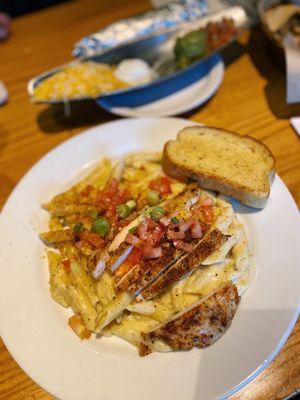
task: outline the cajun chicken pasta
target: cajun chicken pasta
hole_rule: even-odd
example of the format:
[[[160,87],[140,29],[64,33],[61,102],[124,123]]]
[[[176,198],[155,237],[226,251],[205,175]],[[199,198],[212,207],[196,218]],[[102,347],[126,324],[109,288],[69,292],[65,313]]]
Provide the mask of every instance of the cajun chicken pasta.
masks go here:
[[[215,342],[228,328],[235,314],[242,294],[249,284],[250,255],[246,233],[229,201],[220,195],[203,190],[197,183],[184,183],[170,178],[162,171],[162,153],[141,153],[128,156],[114,165],[109,159],[103,159],[91,174],[64,193],[57,196],[42,206],[50,212],[49,230],[39,235],[46,244],[50,276],[50,288],[52,299],[64,307],[71,307],[74,315],[69,318],[68,324],[81,339],[88,339],[93,333],[100,337],[116,335],[137,347],[141,356],[157,351],[187,350],[196,347],[203,348]]]

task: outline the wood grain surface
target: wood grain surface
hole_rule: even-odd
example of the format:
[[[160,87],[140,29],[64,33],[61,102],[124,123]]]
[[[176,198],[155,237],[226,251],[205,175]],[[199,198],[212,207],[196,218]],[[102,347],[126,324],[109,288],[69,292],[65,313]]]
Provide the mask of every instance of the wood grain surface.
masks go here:
[[[89,127],[116,118],[100,110],[92,102],[80,107],[73,107],[69,118],[65,117],[62,108],[34,105],[30,103],[26,90],[27,83],[30,78],[46,70],[69,60],[72,45],[83,36],[115,20],[147,10],[150,6],[146,0],[120,0],[100,1],[86,0],[70,2],[15,19],[12,25],[12,31],[9,40],[0,44],[0,79],[7,85],[10,95],[8,104],[0,108],[0,205],[2,206],[16,184],[33,164],[48,151],[63,141]],[[276,169],[293,195],[298,205],[300,205],[300,147],[299,138],[289,124],[289,117],[300,116],[300,105],[287,106],[285,100],[285,82],[284,75],[274,64],[268,56],[265,39],[258,28],[250,32],[245,33],[239,42],[229,48],[224,55],[227,65],[224,80],[217,94],[204,106],[184,116],[193,120],[251,135],[267,144],[277,159]],[[300,323],[299,321],[281,352],[265,371],[231,399],[237,400],[281,400],[300,388]],[[12,358],[2,342],[0,342],[0,400],[49,400],[54,398],[43,390],[26,375]]]

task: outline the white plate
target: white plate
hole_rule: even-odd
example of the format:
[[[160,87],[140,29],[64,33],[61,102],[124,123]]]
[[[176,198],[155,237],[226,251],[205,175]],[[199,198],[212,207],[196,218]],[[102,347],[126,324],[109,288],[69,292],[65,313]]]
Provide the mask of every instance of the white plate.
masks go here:
[[[300,227],[297,207],[280,178],[276,176],[266,208],[259,212],[240,207],[240,217],[246,226],[254,256],[254,272],[250,288],[243,299],[230,329],[217,343],[207,349],[163,354],[156,353],[140,359],[135,348],[117,338],[92,339],[88,341],[80,341],[67,326],[67,312],[51,300],[49,295],[47,263],[44,257],[44,247],[38,237],[38,232],[46,229],[47,213],[41,210],[40,204],[66,188],[82,169],[103,156],[117,157],[132,150],[154,150],[161,149],[165,141],[176,136],[178,130],[192,123],[183,119],[167,118],[163,119],[134,119],[120,120],[93,128],[64,143],[49,153],[32,168],[17,186],[3,209],[0,228],[1,236],[0,320],[2,337],[10,352],[23,369],[39,384],[58,398],[66,400],[130,400],[134,399],[153,400],[211,399],[224,397],[239,389],[259,373],[279,351],[292,329],[298,314],[300,270]]]
[[[219,62],[212,67],[209,64],[209,59],[207,62],[207,74],[196,82],[170,95],[158,100],[139,107],[118,107],[110,108],[105,106],[105,103],[102,104],[101,100],[98,101],[100,105],[108,111],[114,114],[126,117],[159,117],[177,115],[187,112],[203,104],[211,98],[218,89],[222,82],[224,74],[224,63],[220,56]]]

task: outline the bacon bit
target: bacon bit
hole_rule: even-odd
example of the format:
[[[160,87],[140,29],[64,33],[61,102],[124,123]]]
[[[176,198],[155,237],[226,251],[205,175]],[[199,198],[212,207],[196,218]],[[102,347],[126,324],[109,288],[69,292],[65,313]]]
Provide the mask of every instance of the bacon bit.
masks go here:
[[[125,242],[130,244],[136,246],[136,247],[140,245],[141,243],[140,239],[136,236],[132,234],[128,233],[125,238]]]
[[[200,204],[202,206],[212,206],[214,204],[212,199],[208,197],[207,197],[203,199],[201,199]]]
[[[213,222],[214,216],[213,210],[212,206],[202,206],[201,208],[205,221],[210,224]]]
[[[80,316],[79,315],[75,315],[71,317],[70,317],[68,321],[68,324],[71,328],[76,334],[80,339],[89,339],[91,335],[91,333],[85,326]]]
[[[93,190],[94,188],[93,186],[89,184],[90,185],[88,185],[81,191],[81,195],[85,197],[88,197]]]
[[[184,239],[185,237],[185,233],[180,231],[168,230],[167,237],[169,240]]]
[[[128,264],[132,267],[139,263],[142,258],[143,254],[143,251],[139,248],[134,248],[134,249],[129,255],[127,258],[127,260]]]
[[[192,238],[201,238],[202,236],[202,230],[199,222],[197,221],[195,221],[191,227],[191,234]]]
[[[71,269],[70,260],[66,259],[67,260],[63,260],[62,263],[67,272],[71,272]]]
[[[146,243],[142,250],[143,250],[143,254],[146,259],[150,259],[157,258],[161,257],[163,252],[162,251],[162,247],[152,247],[150,243]]]
[[[81,240],[82,241],[86,241],[90,243],[97,249],[101,249],[105,247],[105,240],[98,235],[98,234],[90,232],[85,232],[87,231],[83,232],[79,235]]]
[[[183,250],[189,252],[193,251],[194,247],[193,245],[185,242],[181,240],[174,240],[173,243],[175,247],[181,250]]]
[[[150,181],[149,186],[150,189],[157,192],[161,195],[165,195],[171,193],[171,185],[170,187],[171,180],[167,177],[163,177],[156,179],[157,180]]]

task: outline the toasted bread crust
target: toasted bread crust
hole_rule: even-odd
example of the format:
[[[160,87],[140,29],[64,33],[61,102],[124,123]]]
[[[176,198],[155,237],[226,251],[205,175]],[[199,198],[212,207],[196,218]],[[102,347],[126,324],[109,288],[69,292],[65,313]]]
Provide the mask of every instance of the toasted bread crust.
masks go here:
[[[249,206],[257,208],[263,208],[265,205],[269,196],[270,189],[270,185],[274,177],[275,158],[270,151],[264,144],[249,136],[242,136],[234,132],[226,131],[211,127],[200,127],[199,126],[186,128],[179,133],[176,141],[180,142],[181,134],[185,134],[186,130],[198,132],[200,128],[207,130],[219,131],[223,135],[227,135],[243,141],[247,143],[252,143],[256,146],[259,146],[263,155],[268,157],[268,166],[265,167],[268,171],[268,180],[265,191],[259,190],[256,191],[247,186],[247,180],[243,186],[234,180],[234,178],[231,180],[222,175],[222,164],[220,167],[220,173],[218,174],[203,172],[196,170],[193,165],[188,166],[181,164],[173,153],[171,148],[174,141],[169,141],[165,144],[163,154],[163,168],[166,174],[176,179],[185,181],[194,180],[198,182],[203,188],[220,192],[226,195],[231,196],[237,199],[242,203]]]

